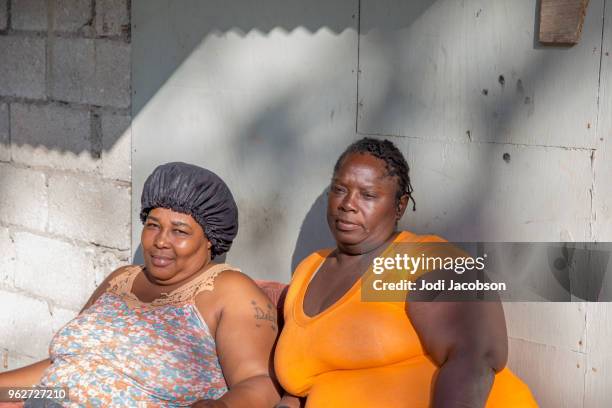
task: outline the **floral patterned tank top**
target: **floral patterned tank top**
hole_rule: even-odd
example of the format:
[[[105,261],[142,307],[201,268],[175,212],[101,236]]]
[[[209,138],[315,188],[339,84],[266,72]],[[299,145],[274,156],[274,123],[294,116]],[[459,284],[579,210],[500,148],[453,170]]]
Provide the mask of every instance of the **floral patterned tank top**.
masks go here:
[[[53,364],[44,372],[40,385],[44,387],[66,387],[70,396],[66,405],[72,407],[172,407],[187,406],[200,399],[217,399],[228,390],[217,356],[215,341],[195,305],[195,296],[202,291],[213,289],[215,277],[224,270],[238,270],[226,264],[213,266],[185,285],[149,303],[140,301],[132,292],[132,285],[137,275],[143,271],[143,266],[127,266],[118,276],[111,280],[109,288],[88,308],[62,328],[54,337],[50,345],[50,358]]]

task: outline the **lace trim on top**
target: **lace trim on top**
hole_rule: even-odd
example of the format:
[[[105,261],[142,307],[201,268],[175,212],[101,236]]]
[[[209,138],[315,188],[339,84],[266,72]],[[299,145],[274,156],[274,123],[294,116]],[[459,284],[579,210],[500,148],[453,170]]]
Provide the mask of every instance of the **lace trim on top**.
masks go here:
[[[109,287],[106,291],[122,297],[128,306],[135,309],[149,308],[153,308],[170,305],[182,305],[186,303],[193,303],[196,295],[201,292],[207,290],[212,291],[214,288],[214,280],[222,271],[229,270],[239,271],[241,270],[228,264],[217,264],[204,271],[201,275],[168,293],[161,293],[160,297],[150,302],[146,302],[139,299],[132,291],[134,281],[139,272],[144,270],[144,265],[138,265],[126,267],[124,272],[109,281]]]

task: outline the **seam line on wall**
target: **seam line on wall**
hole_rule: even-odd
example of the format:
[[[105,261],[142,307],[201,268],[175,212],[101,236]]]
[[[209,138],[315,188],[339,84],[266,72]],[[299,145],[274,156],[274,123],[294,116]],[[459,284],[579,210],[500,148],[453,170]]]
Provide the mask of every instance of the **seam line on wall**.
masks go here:
[[[49,98],[50,94],[55,93],[53,70],[55,35],[55,0],[47,1],[47,30],[45,38],[45,99]]]
[[[122,256],[129,252],[130,248],[121,248],[113,247],[91,241],[86,241],[76,238],[72,238],[49,231],[44,231],[8,222],[0,221],[0,227],[6,228],[10,230],[12,234],[15,233],[26,233],[40,237],[49,239],[68,244],[74,247],[85,249],[90,248],[100,249],[100,250],[114,253],[120,260],[124,259]]]
[[[360,50],[361,22],[361,0],[358,0],[357,5],[357,55],[356,78],[356,108],[355,127],[355,131],[358,136],[359,132],[358,128],[360,111],[359,94],[359,82],[361,70],[360,69]]]
[[[75,110],[79,109],[83,111],[87,111],[90,109],[94,109],[98,112],[118,115],[131,116],[131,107],[120,108],[109,105],[97,105],[89,103],[81,102],[68,101],[52,98],[54,97],[48,97],[45,99],[41,99],[17,96],[10,96],[2,95],[0,98],[0,102],[11,103],[16,103],[27,104],[37,106],[44,106],[51,105],[70,108]]]
[[[584,303],[585,312],[584,315],[584,328],[583,335],[585,350],[585,357],[583,370],[583,401],[582,405],[584,408],[586,403],[587,383],[587,377],[589,362],[589,355],[586,351],[586,347],[588,347],[588,316],[589,310],[588,303]]]
[[[13,154],[12,147],[12,133],[11,112],[11,103],[6,103],[7,109],[7,127],[8,125],[7,134],[8,134],[7,147],[9,155],[8,156],[9,158],[8,163],[12,163],[13,161],[12,152]]]
[[[481,140],[472,140],[468,142],[464,142],[450,139],[431,139],[412,136],[404,136],[391,134],[364,132],[357,132],[357,136],[368,136],[383,137],[409,139],[419,141],[435,142],[442,143],[462,145],[467,144],[490,144],[511,146],[524,147],[533,147],[552,148],[573,151],[594,152],[596,149],[592,147],[576,147],[557,145],[529,144],[523,143],[505,142]]]
[[[508,339],[510,339],[528,343],[535,345],[540,346],[547,348],[557,350],[572,352],[577,354],[586,355],[587,353],[583,351],[569,347],[565,347],[561,345],[552,344],[539,342],[534,340],[518,336],[508,336]]]
[[[600,131],[600,117],[601,97],[602,75],[604,48],[606,15],[606,6],[607,0],[603,0],[602,15],[602,25],[600,49],[600,55],[598,75],[597,101],[596,105],[597,107],[595,123],[596,123],[595,133],[596,137],[596,143],[599,143]],[[592,178],[590,200],[590,220],[589,224],[590,234],[590,240],[596,242],[596,233],[595,229],[596,215],[595,201],[596,185],[595,160],[595,151],[592,152],[591,159],[591,164]]]
[[[114,186],[114,187],[131,189],[132,185],[131,181],[104,177],[93,171],[85,171],[77,169],[60,168],[41,165],[34,165],[26,163],[12,161],[10,162],[0,162],[3,165],[9,165],[15,169],[30,170],[43,173],[47,176],[70,176],[80,180],[95,183],[102,183]]]
[[[12,26],[12,2],[11,0],[7,0],[6,3],[7,21],[6,31],[8,32],[11,30]]]

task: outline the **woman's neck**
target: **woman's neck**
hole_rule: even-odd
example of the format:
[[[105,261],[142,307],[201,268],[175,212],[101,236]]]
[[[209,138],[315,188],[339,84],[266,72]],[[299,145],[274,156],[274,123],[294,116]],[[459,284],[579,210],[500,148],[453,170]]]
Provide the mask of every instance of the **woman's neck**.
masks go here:
[[[339,265],[349,265],[358,262],[366,262],[369,264],[373,258],[379,255],[394,241],[399,234],[399,231],[394,231],[384,242],[372,245],[364,245],[360,244],[352,246],[337,245],[335,253],[337,261]]]

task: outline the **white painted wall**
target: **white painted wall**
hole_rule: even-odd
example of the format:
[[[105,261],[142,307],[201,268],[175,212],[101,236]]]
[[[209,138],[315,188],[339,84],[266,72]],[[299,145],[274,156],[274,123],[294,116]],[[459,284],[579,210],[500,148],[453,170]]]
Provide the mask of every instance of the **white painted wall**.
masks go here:
[[[610,58],[612,5],[603,0],[591,0],[581,42],[575,47],[541,47],[537,42],[536,0],[421,0],[417,1],[375,0],[225,2],[208,0],[134,0],[133,5],[133,217],[136,221],[143,180],[157,164],[172,160],[193,162],[212,169],[225,179],[236,196],[240,212],[240,233],[227,259],[255,277],[288,281],[293,266],[311,250],[330,243],[324,219],[324,193],[335,159],[349,142],[364,135],[391,138],[404,152],[412,169],[418,212],[406,214],[402,226],[418,232],[433,232],[453,240],[508,241],[612,241],[612,191],[608,184],[612,171],[612,67]],[[530,304],[505,304],[511,345],[510,366],[529,383],[542,407],[606,407],[612,405],[612,352],[609,347],[612,307],[606,303]],[[137,248],[140,226],[133,223],[132,246]]]

